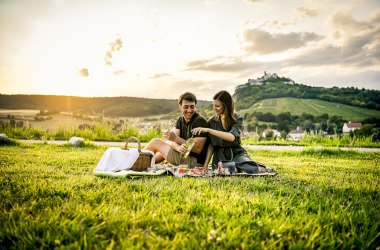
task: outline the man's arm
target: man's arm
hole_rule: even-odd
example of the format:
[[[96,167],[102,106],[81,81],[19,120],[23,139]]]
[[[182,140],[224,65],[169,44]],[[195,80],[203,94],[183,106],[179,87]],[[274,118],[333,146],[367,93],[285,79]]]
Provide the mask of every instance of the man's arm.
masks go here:
[[[195,143],[191,151],[196,153],[199,154],[201,153],[206,141],[206,137],[195,137],[194,139]]]
[[[180,137],[180,131],[179,129],[175,129],[174,133],[175,135],[175,137],[172,141],[176,142],[177,144],[181,145],[186,142],[186,140]]]
[[[174,132],[170,134],[169,139],[169,140],[173,142],[171,145],[173,149],[179,152],[186,152],[186,149],[180,146],[186,142],[186,140],[180,137],[180,130],[176,128]],[[206,137],[195,137],[194,139],[195,143],[191,151],[197,153],[197,154],[201,153],[206,141]]]
[[[169,135],[167,139],[170,141],[170,145],[174,150],[179,152],[182,153],[186,153],[186,147],[182,145],[187,141],[180,137],[180,130],[178,129],[173,130],[175,131],[169,132]]]
[[[192,149],[192,152],[199,154],[201,153],[205,145],[207,137],[207,135],[206,133],[200,134],[202,133],[198,134],[201,135],[198,137],[194,137],[195,143]],[[209,126],[205,118],[198,116],[194,124],[194,127],[205,127],[205,128],[209,127]],[[195,135],[193,132],[193,136]]]

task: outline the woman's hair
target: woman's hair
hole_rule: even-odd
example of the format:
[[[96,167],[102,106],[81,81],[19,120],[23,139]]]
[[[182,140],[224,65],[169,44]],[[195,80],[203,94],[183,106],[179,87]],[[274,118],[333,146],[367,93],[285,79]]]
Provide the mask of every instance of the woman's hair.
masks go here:
[[[213,100],[217,100],[221,102],[224,108],[225,121],[224,122],[226,128],[224,129],[229,130],[231,129],[233,124],[237,123],[237,121],[235,117],[236,111],[235,113],[234,103],[232,98],[230,94],[226,91],[222,90],[214,95]]]
[[[183,93],[179,98],[178,101],[179,105],[182,105],[183,100],[185,100],[191,102],[195,102],[195,106],[197,104],[197,100],[196,96],[192,93],[188,92]]]

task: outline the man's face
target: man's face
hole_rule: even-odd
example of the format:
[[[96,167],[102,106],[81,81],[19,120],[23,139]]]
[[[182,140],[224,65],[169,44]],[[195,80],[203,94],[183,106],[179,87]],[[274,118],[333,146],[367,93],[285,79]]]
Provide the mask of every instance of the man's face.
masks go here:
[[[190,120],[195,113],[196,111],[196,106],[195,102],[191,102],[186,100],[183,100],[181,106],[180,104],[179,108],[186,122],[190,121]]]

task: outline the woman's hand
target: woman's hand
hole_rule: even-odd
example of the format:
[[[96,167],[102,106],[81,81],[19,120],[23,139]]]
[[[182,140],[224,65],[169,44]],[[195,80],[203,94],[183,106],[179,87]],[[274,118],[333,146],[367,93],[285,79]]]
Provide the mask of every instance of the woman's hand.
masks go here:
[[[203,173],[203,174],[207,174],[208,172],[208,167],[206,166],[207,167],[202,167]]]
[[[206,133],[208,132],[208,128],[200,127],[198,127],[191,130],[192,134],[196,135],[200,135],[202,133]]]

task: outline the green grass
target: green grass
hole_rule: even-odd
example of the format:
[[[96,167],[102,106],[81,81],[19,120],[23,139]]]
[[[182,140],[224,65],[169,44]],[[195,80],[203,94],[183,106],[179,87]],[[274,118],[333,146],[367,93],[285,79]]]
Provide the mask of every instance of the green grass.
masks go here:
[[[60,127],[52,131],[48,130],[45,131],[40,129],[34,128],[10,128],[8,127],[4,128],[0,128],[0,133],[6,134],[9,138],[16,139],[26,139],[33,140],[31,139],[42,140],[68,140],[74,136],[78,136],[83,138],[87,140],[96,141],[124,141],[130,137],[135,136],[139,138],[142,142],[148,142],[152,139],[161,135],[157,128],[153,128],[145,132],[139,133],[138,129],[132,126],[127,128],[120,131],[116,131],[112,130],[112,126],[102,123],[97,123],[93,129],[81,129],[73,127]]]
[[[328,137],[316,134],[311,133],[306,135],[298,141],[286,140],[279,138],[267,140],[265,139],[261,139],[258,137],[246,137],[242,139],[242,144],[253,145],[284,145],[303,146],[316,147],[320,146],[327,147],[348,147],[353,148],[357,147],[380,148],[380,141],[375,141],[370,137],[363,137],[365,138],[357,137],[352,137],[348,134],[344,134],[342,137],[337,135],[330,138]]]
[[[67,145],[21,145],[0,147],[0,248],[9,249],[57,248],[72,249],[84,248],[91,249],[130,249],[142,248],[165,249],[280,249],[284,248],[297,249],[325,248],[332,249],[374,249],[380,246],[380,215],[378,210],[380,183],[379,154],[327,149],[309,149],[299,152],[249,151],[250,155],[257,161],[271,165],[280,173],[272,178],[186,178],[162,177],[138,179],[117,179],[93,177],[92,172],[106,148],[87,145],[78,148]]]
[[[335,116],[340,116],[344,119],[353,121],[357,121],[365,119],[371,117],[375,118],[380,117],[380,111],[362,108],[336,103],[329,102],[316,99],[308,99],[286,98],[274,98],[270,99],[266,99],[258,102],[254,104],[251,108],[239,111],[239,114],[243,115],[246,113],[260,112],[265,113],[269,112],[277,115],[280,113],[289,112],[293,115],[301,115],[304,113],[312,114],[315,116],[319,116],[326,112],[330,116],[337,115]]]

